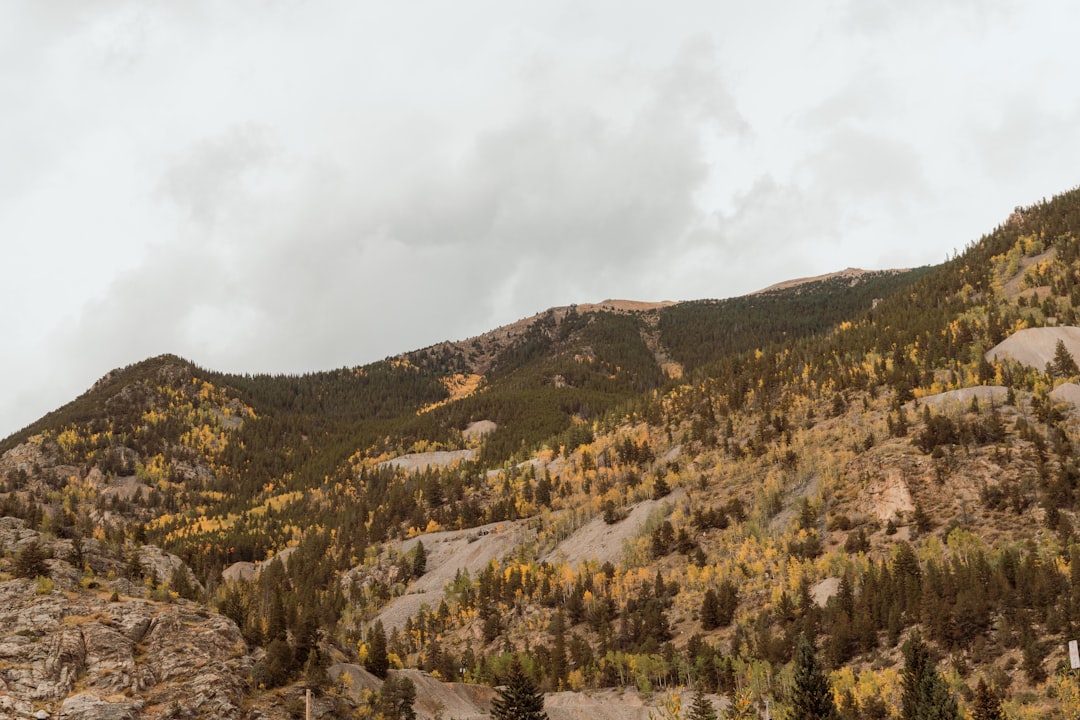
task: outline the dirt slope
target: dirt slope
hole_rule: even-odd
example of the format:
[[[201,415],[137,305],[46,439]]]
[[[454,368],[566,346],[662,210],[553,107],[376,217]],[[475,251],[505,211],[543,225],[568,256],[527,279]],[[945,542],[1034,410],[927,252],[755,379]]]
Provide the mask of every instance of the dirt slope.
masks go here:
[[[548,562],[563,561],[573,565],[587,559],[594,559],[601,563],[608,561],[616,564],[622,559],[624,543],[638,536],[643,530],[650,516],[665,505],[672,506],[684,497],[683,489],[678,489],[662,500],[647,500],[635,505],[626,518],[612,525],[606,524],[601,517],[594,518],[557,545],[543,560]]]
[[[467,570],[473,577],[492,560],[501,558],[532,536],[526,521],[495,523],[466,530],[431,533],[404,541],[400,547],[401,554],[412,552],[417,542],[422,541],[427,554],[426,573],[413,583],[406,594],[396,598],[383,609],[379,616],[388,632],[393,628],[399,628],[426,603],[434,609],[443,597],[443,588],[454,579],[459,570]]]
[[[428,674],[417,670],[390,670],[391,677],[405,677],[412,681],[416,689],[416,701],[414,707],[420,720],[429,720],[436,717],[451,718],[458,720],[487,720],[490,716],[490,706],[497,693],[493,688],[481,685],[443,682]],[[377,691],[382,685],[382,681],[357,664],[333,664],[327,671],[335,682],[344,676],[346,691],[354,700],[362,700],[363,691]]]
[[[550,720],[650,720],[667,697],[667,693],[661,692],[654,693],[647,698],[635,691],[627,690],[606,689],[586,693],[572,692],[549,693],[545,695],[545,709]],[[693,698],[692,692],[683,689],[680,693],[684,713],[686,713]],[[726,701],[718,695],[706,695],[718,712],[726,706]]]
[[[377,464],[380,468],[389,467],[403,469],[408,472],[420,472],[429,467],[447,467],[460,460],[471,460],[477,452],[471,449],[451,451],[440,451],[406,454]]]
[[[646,697],[633,690],[606,689],[595,691],[546,693],[545,698],[545,710],[550,720],[649,720],[651,714],[666,698],[666,693],[658,692]],[[431,720],[437,716],[459,720],[489,720],[492,700],[498,695],[495,689],[481,685],[443,682],[428,674],[415,670],[391,670],[391,676],[409,678],[416,687],[415,709],[420,720]],[[328,670],[331,678],[337,681],[344,675],[347,692],[356,700],[361,700],[363,691],[377,691],[383,682],[360,666],[351,664],[334,664]],[[718,710],[726,706],[725,698],[709,694],[709,699]],[[692,696],[689,692],[682,692],[683,708],[688,706]]]
[[[426,573],[411,584],[405,594],[393,599],[378,615],[387,631],[403,627],[409,617],[416,614],[425,603],[433,610],[443,598],[446,585],[453,581],[459,571],[467,570],[474,578],[490,561],[503,558],[517,547],[534,539],[536,534],[527,520],[495,523],[466,530],[429,533],[402,542],[397,551],[403,555],[412,552],[418,542],[422,541],[427,554]],[[640,535],[653,512],[672,506],[683,498],[685,491],[678,489],[664,499],[643,501],[632,508],[624,520],[609,526],[599,517],[594,518],[561,542],[541,559],[545,561],[565,561],[573,565],[587,559],[617,563],[623,558],[624,542]]]
[[[1059,327],[1031,328],[1018,331],[987,352],[984,356],[989,360],[1008,357],[1026,365],[1041,370],[1053,359],[1057,342],[1061,339],[1074,358],[1080,358],[1080,328],[1067,326]]]
[[[992,404],[1002,405],[1008,396],[1008,388],[1000,386],[974,386],[923,397],[919,402],[939,410],[965,410],[970,406],[972,398],[977,398],[979,403],[988,407]],[[915,407],[912,402],[908,406],[909,412]]]

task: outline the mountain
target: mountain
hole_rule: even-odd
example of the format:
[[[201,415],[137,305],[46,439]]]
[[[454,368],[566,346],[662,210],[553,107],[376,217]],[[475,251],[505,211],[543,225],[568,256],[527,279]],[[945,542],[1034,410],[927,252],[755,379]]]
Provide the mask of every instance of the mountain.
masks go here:
[[[1072,712],[1077,680],[1060,670],[1079,610],[1080,550],[1076,545],[1078,378],[1071,338],[1080,299],[1080,190],[1022,210],[942,266],[884,272],[848,271],[775,286],[746,297],[673,303],[616,301],[556,308],[467,340],[450,341],[360,367],[294,377],[212,373],[176,356],[161,356],[112,372],[78,398],[0,443],[1,591],[19,609],[43,597],[55,608],[39,617],[22,608],[9,615],[15,641],[0,641],[0,707],[13,714],[75,712],[63,703],[128,703],[108,710],[146,718],[188,711],[232,718],[297,706],[299,681],[319,688],[321,712],[347,714],[390,702],[406,679],[425,690],[416,707],[433,716],[431,678],[498,685],[517,654],[531,677],[551,693],[631,686],[657,704],[656,690],[687,684],[746,703],[785,708],[797,701],[796,641],[810,636],[845,717],[901,716],[903,650],[926,640],[948,691],[969,709],[982,679],[1017,717]],[[198,638],[233,638],[198,651],[205,667],[242,681],[235,689],[172,709],[174,681],[141,669],[143,635],[122,630],[135,649],[108,665],[89,649],[99,628],[126,628],[128,610],[199,626]],[[455,684],[446,694],[483,713],[489,700]],[[581,711],[587,697],[548,695]],[[70,641],[86,651],[46,650]],[[28,570],[35,553],[53,557]]]

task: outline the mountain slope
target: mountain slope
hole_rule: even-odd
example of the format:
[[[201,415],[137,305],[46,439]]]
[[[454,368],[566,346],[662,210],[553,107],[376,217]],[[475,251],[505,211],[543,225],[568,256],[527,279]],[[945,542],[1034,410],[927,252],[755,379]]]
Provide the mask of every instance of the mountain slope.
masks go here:
[[[392,660],[442,676],[497,684],[514,653],[527,650],[529,672],[551,690],[634,685],[644,690],[692,681],[710,691],[743,692],[774,707],[791,703],[793,649],[800,634],[812,635],[846,714],[881,717],[899,712],[901,645],[917,631],[947,658],[946,679],[963,704],[980,676],[1008,698],[1013,716],[1067,712],[1076,680],[1054,673],[1070,629],[1079,619],[1080,553],[1074,540],[1080,470],[1074,450],[1080,423],[1068,406],[1054,404],[1051,390],[1074,378],[1064,362],[1047,371],[986,352],[1023,328],[1074,323],[1080,295],[1080,191],[1022,211],[945,265],[913,271],[827,278],[735,299],[646,307],[608,304],[552,310],[475,339],[438,345],[361,368],[294,378],[231,376],[207,372],[176,358],[157,358],[110,375],[81,398],[0,445],[4,511],[52,532],[116,543],[153,541],[186,561],[207,588],[207,599],[236,623],[248,645],[268,651],[251,672],[268,687],[311,676],[329,659],[369,662],[382,642]],[[288,558],[264,563],[252,581],[222,581],[221,571],[235,561],[263,561],[289,547]],[[432,451],[456,451],[446,465],[390,463],[395,457]],[[485,532],[510,541],[470,566],[464,556],[492,544]],[[370,621],[405,605],[405,618],[385,618],[383,639]],[[462,432],[480,420],[491,431],[482,436]]]

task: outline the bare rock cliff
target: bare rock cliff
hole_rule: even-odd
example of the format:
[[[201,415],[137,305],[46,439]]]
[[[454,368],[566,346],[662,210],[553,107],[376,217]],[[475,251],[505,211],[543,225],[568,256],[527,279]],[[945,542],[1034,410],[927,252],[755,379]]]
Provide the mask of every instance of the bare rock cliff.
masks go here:
[[[240,718],[252,662],[238,628],[230,619],[187,601],[159,602],[120,594],[113,600],[114,589],[126,587],[122,582],[88,582],[66,562],[50,559],[50,579],[16,579],[0,572],[0,718],[60,718],[71,720],[190,717]],[[7,535],[29,536],[33,531],[11,527]]]

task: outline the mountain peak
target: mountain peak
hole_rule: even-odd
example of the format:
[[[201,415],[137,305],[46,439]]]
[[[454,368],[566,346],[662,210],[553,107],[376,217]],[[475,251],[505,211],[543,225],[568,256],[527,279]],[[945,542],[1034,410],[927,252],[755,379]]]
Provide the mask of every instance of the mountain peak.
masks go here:
[[[842,270],[821,275],[793,279],[777,283],[752,293],[754,295],[790,289],[813,283],[835,280],[846,280],[854,284],[870,276],[877,277],[885,275],[893,275],[907,272],[909,268],[878,270],[867,270],[853,267],[849,267]]]

